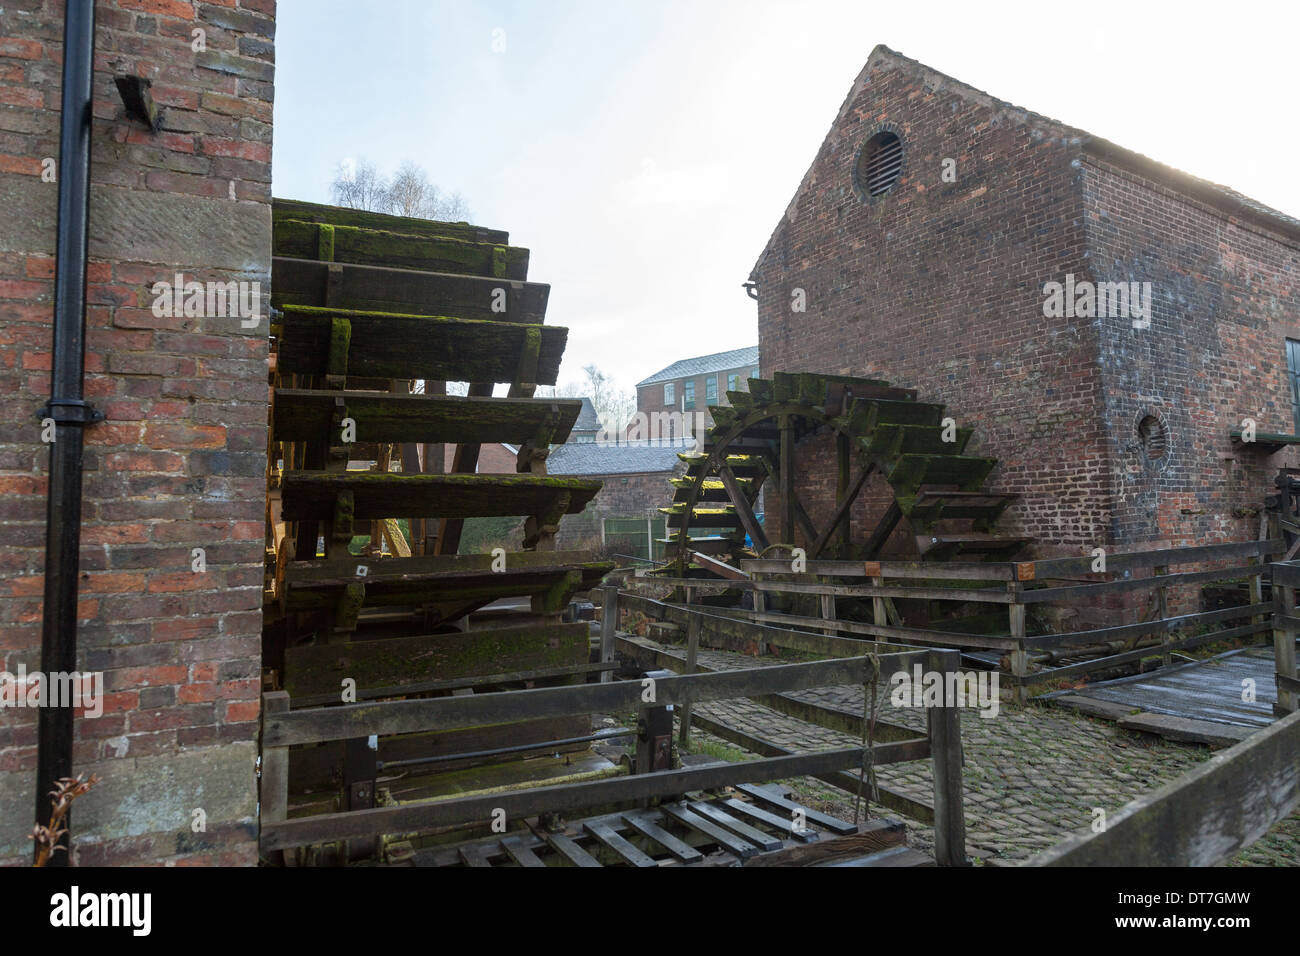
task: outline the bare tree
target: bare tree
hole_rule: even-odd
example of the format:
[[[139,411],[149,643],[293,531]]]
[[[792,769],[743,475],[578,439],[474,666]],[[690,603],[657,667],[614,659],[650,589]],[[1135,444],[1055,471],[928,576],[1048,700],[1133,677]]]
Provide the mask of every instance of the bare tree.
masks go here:
[[[636,398],[632,392],[622,389],[617,382],[592,362],[583,368],[593,405],[607,432],[613,434],[621,432],[629,422],[636,409]]]
[[[345,162],[340,165],[331,184],[333,201],[336,205],[375,212],[385,212],[389,202],[389,184],[368,161],[363,159],[354,163]]]
[[[395,215],[446,221],[468,220],[469,210],[462,196],[458,193],[447,195],[431,182],[426,171],[421,167],[409,161],[401,166],[388,186],[386,211]]]
[[[622,435],[636,411],[636,399],[634,394],[621,388],[616,381],[592,362],[583,367],[585,382],[568,382],[561,386],[539,386],[536,397],[589,397],[607,436]]]
[[[413,162],[404,162],[390,181],[383,179],[369,162],[361,160],[350,166],[341,165],[330,188],[337,205],[402,216],[447,221],[468,221],[471,213],[461,193],[445,194],[429,180],[428,172]]]

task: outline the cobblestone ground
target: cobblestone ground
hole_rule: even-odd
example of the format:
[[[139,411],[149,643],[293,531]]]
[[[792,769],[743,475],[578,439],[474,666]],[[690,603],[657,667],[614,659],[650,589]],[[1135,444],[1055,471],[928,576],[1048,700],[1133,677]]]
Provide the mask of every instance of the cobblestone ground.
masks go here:
[[[978,864],[1001,865],[1018,863],[1074,833],[1089,833],[1097,809],[1113,815],[1127,802],[1177,778],[1211,755],[1209,748],[1131,734],[1106,721],[1034,704],[1020,708],[1004,700],[995,717],[983,717],[974,708],[961,711],[961,729],[965,758],[963,781],[968,853]],[[857,744],[858,739],[782,715],[745,699],[696,705],[696,712],[793,750],[804,751]],[[1298,812],[1229,862],[1234,865],[1300,865],[1300,816]],[[932,778],[929,760],[884,766],[876,770],[879,784],[928,802],[932,799]],[[789,782],[811,806],[852,820],[854,796],[810,778]],[[790,695],[829,707],[862,714],[864,693],[860,685],[796,692]],[[924,732],[926,715],[921,707],[892,707],[886,686],[878,687],[878,719]],[[783,663],[779,660],[700,650],[699,664],[711,669]],[[909,845],[933,853],[933,829],[907,820]],[[870,815],[898,816],[873,804]],[[712,737],[715,747],[734,746]],[[697,732],[696,739],[711,739]]]

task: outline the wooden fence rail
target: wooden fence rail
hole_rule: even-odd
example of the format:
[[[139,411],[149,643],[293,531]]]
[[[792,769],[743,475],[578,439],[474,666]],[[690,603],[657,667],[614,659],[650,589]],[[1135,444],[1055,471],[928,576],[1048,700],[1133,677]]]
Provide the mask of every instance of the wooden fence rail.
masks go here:
[[[749,581],[639,575],[635,583],[679,586],[686,590],[688,611],[705,610],[750,623],[812,628],[851,645],[857,637],[916,645],[1004,651],[1009,678],[1022,702],[1030,686],[1156,657],[1168,664],[1173,653],[1213,642],[1267,634],[1274,628],[1268,617],[1273,605],[1262,600],[1263,578],[1268,572],[1267,559],[1286,550],[1280,539],[1225,544],[1110,554],[1105,557],[1105,572],[1112,580],[1076,580],[1093,576],[1094,557],[1044,559],[1026,562],[963,563],[808,561],[795,573],[791,561],[766,559],[739,562]],[[1117,626],[1035,635],[1026,632],[1027,609],[1049,603],[1091,604],[1108,596],[1143,590],[1153,591],[1154,617],[1150,620]],[[1004,633],[978,634],[905,626],[886,615],[887,603],[897,599],[985,603],[1006,608],[1007,624]],[[1244,578],[1249,582],[1249,605],[1204,612],[1169,615],[1167,595],[1173,588]],[[697,590],[715,587],[744,589],[754,593],[754,610],[714,608],[690,603]],[[784,614],[766,610],[765,595],[775,592],[820,596],[820,616]],[[1051,660],[1051,652],[1121,642],[1126,645],[1088,660],[1030,671],[1035,658]],[[869,598],[875,607],[873,622],[838,620],[833,604],[836,597]],[[1234,562],[1228,567],[1178,572],[1171,568],[1215,562]],[[1206,626],[1245,619],[1250,622],[1189,634]],[[1294,697],[1293,676],[1282,675],[1289,693]],[[855,577],[871,580],[861,585],[838,583]],[[1157,644],[1136,645],[1144,638],[1159,638]],[[1135,577],[1133,571],[1152,570],[1151,576]],[[836,652],[852,654],[851,647],[840,646]]]
[[[1179,779],[1129,803],[1110,818],[1101,832],[1073,837],[1025,862],[1030,866],[1098,866],[1119,867],[1216,865],[1258,838],[1295,809],[1300,799],[1300,713],[1294,713],[1214,756]]]
[[[1276,685],[1278,698],[1275,710],[1276,715],[1294,714],[1300,707],[1300,675],[1297,671],[1296,639],[1300,628],[1300,616],[1297,612],[1297,590],[1300,586],[1300,562],[1273,563],[1271,568],[1274,603],[1274,622],[1273,629]]]
[[[812,774],[824,775],[862,766],[865,757],[862,747],[772,757],[726,765],[668,771],[390,807],[376,807],[287,820],[289,750],[293,746],[490,725],[577,714],[645,711],[643,681],[612,681],[604,669],[599,683],[459,696],[292,709],[284,691],[265,693],[262,722],[261,846],[266,851],[480,822],[503,810],[509,818],[650,799],[737,783],[759,783]],[[691,704],[736,698],[763,697],[801,689],[862,683],[918,664],[937,673],[954,672],[961,664],[956,651],[874,644],[866,655],[863,642],[748,624],[726,616],[669,605],[607,590],[601,643],[603,663],[611,661],[619,608],[657,611],[717,640],[757,640],[826,655],[822,661],[655,677],[653,705],[688,709]],[[961,779],[961,748],[957,710],[946,704],[931,708],[928,735],[872,744],[872,765],[929,758],[934,762],[936,858],[940,864],[965,864]]]

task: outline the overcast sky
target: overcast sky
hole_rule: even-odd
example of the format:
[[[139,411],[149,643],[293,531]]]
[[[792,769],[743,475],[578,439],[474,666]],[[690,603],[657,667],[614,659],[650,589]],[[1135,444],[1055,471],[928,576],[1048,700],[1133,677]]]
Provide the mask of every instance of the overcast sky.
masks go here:
[[[631,2],[623,0],[279,0],[273,189],[277,197],[329,202],[329,182],[340,161],[365,158],[387,172],[409,159],[425,167],[439,186],[464,193],[476,224],[509,230],[512,243],[531,249],[530,279],[552,285],[547,321],[570,329],[561,382],[578,380],[583,364],[594,362],[628,388],[677,359],[757,343],[755,304],[741,288],[872,48],[880,43],[986,92],[1234,189],[1292,215],[1300,215],[1300,110],[1296,105],[1300,4],[1247,4],[1015,4],[814,0],[718,0]]]

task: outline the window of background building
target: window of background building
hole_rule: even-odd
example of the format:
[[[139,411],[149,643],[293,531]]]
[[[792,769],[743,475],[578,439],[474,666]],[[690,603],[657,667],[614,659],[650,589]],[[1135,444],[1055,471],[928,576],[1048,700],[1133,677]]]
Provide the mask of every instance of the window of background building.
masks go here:
[[[695,384],[694,380],[688,380],[683,383],[683,392],[684,408],[694,408],[695,404]]]
[[[755,378],[759,377],[760,370],[758,367],[754,367],[751,371],[751,376],[749,377]]]
[[[1296,434],[1300,434],[1300,341],[1287,339],[1286,344],[1288,378],[1291,392],[1293,411],[1293,425]]]
[[[727,391],[737,391],[739,384],[739,374],[733,373],[728,375],[727,380]]]
[[[706,393],[705,400],[709,403],[716,403],[718,398],[717,390],[718,381],[716,375],[710,375],[706,381]]]
[[[664,383],[664,404],[667,406],[672,406],[675,402],[675,383]]]

